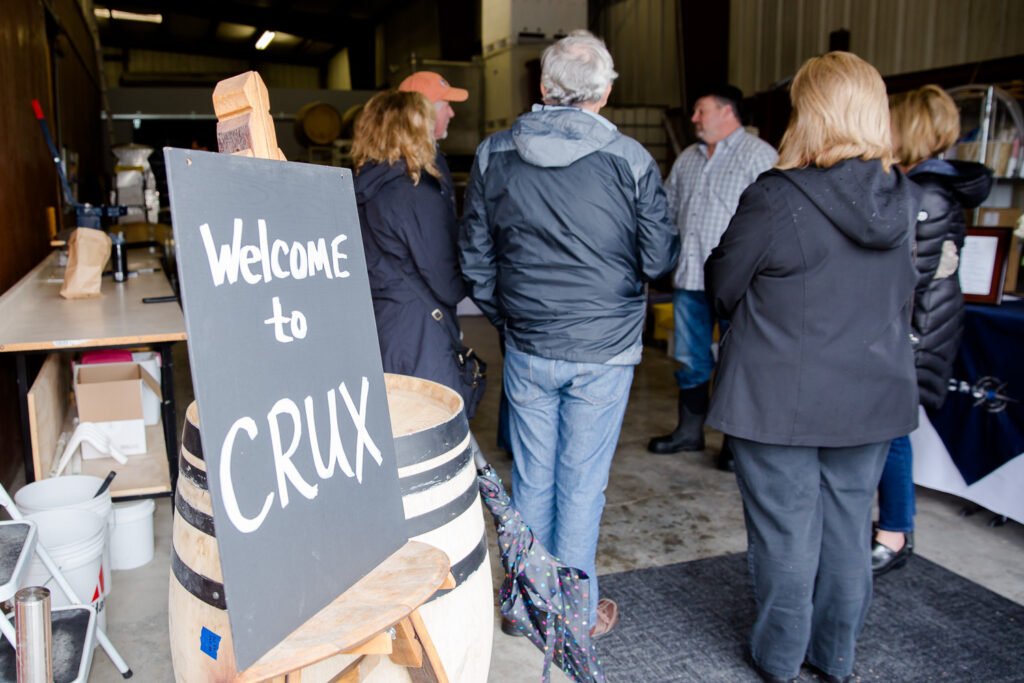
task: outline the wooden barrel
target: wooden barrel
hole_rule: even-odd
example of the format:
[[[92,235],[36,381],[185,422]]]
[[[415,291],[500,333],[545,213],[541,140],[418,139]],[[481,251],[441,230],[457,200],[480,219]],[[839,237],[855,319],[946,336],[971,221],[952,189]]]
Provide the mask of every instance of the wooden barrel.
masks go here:
[[[470,433],[461,395],[440,384],[408,376],[385,374],[400,483],[409,538],[436,546],[448,555],[456,582],[455,589],[438,592],[420,611],[450,680],[470,683],[487,681],[493,637],[494,598],[483,512],[470,443]],[[367,681],[378,681],[372,674]]]
[[[450,680],[470,683],[487,680],[492,645],[494,600],[483,512],[478,492],[468,424],[460,394],[439,384],[407,376],[386,374],[385,378],[408,536],[439,548],[449,556],[457,587],[439,592],[419,609]],[[197,409],[194,402],[187,409],[179,460],[179,475],[175,503],[169,606],[170,642],[176,680],[180,683],[233,681],[235,674],[232,644],[201,444]],[[367,678],[366,682],[410,681],[408,670],[384,659]]]
[[[198,410],[194,401],[187,408],[179,456],[179,474],[175,496],[175,507],[172,530],[171,570],[168,607],[171,654],[176,682],[181,683],[217,683],[233,681],[236,675],[233,647],[224,591],[222,574],[200,437]]]
[[[358,117],[362,112],[365,104],[359,104],[351,107],[343,114],[340,137],[350,139],[354,137],[354,126]]]
[[[340,136],[342,125],[342,115],[331,105],[319,102],[313,102],[302,107],[296,115],[294,124],[296,139],[305,146],[316,145],[329,145]]]

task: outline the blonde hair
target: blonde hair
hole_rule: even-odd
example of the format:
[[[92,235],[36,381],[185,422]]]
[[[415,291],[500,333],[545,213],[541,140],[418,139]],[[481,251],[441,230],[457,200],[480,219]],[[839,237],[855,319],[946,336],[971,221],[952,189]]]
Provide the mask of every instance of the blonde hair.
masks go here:
[[[793,109],[789,124],[780,144],[778,169],[800,168],[812,165],[826,168],[846,159],[859,158],[865,160],[880,159],[886,172],[890,170],[893,161],[888,103],[885,86],[877,70],[863,59],[849,52],[835,51],[807,60],[793,79],[790,92]]]
[[[910,167],[949,149],[956,141],[960,133],[960,119],[959,112],[952,98],[939,86],[930,84],[915,90],[895,95],[890,98],[890,110],[892,130],[896,133],[894,137],[894,155],[898,163]]]
[[[402,92],[395,89],[378,93],[367,102],[355,123],[352,153],[356,174],[367,163],[387,163],[391,165],[400,160],[405,160],[408,174],[417,185],[421,172],[425,171],[436,178],[441,176],[435,165],[435,144],[433,132],[436,113],[433,104],[423,95],[417,92]]]

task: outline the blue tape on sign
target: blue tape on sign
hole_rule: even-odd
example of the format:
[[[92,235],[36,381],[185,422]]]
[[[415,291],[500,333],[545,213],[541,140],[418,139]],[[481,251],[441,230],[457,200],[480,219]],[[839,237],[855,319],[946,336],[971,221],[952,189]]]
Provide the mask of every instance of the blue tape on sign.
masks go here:
[[[217,659],[218,651],[221,638],[222,637],[203,627],[201,633],[200,650],[215,660]]]

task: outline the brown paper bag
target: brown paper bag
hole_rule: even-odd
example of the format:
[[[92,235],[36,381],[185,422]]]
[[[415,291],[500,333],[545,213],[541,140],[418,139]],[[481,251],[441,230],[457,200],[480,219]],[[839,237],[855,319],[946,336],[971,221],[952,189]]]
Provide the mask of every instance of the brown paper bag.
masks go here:
[[[111,254],[111,239],[104,231],[90,228],[77,228],[72,232],[68,242],[69,252],[63,285],[60,291],[60,296],[69,299],[100,297],[103,269]]]

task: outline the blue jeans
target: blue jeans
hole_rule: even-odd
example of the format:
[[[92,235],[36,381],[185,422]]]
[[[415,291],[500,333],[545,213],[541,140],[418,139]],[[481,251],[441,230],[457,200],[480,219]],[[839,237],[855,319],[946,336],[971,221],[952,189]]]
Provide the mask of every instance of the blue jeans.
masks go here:
[[[713,328],[716,321],[709,305],[704,291],[696,291],[675,289],[673,294],[674,331],[673,344],[673,357],[685,366],[674,373],[680,390],[696,387],[709,381],[714,367],[714,359],[711,348]],[[718,320],[721,335],[727,328],[727,321]]]
[[[509,400],[510,436],[514,459],[511,480],[515,505],[539,542],[564,563],[584,571],[590,579],[589,614],[591,626],[595,623],[598,592],[595,559],[599,531],[610,467],[617,443],[634,370],[633,366],[608,365],[545,359],[508,348],[504,361],[504,387]]]
[[[866,616],[872,593],[870,557],[871,516],[873,499],[889,445],[889,441],[843,448],[776,446],[730,437],[748,536],[748,559],[758,613],[751,633],[751,654],[760,669],[786,679],[796,677],[804,660],[831,675],[842,678],[852,673],[856,640]]]
[[[892,440],[878,488],[878,501],[879,507],[878,528],[887,531],[908,533],[914,531],[914,516],[916,512],[915,492],[912,473],[913,455],[909,435]]]

